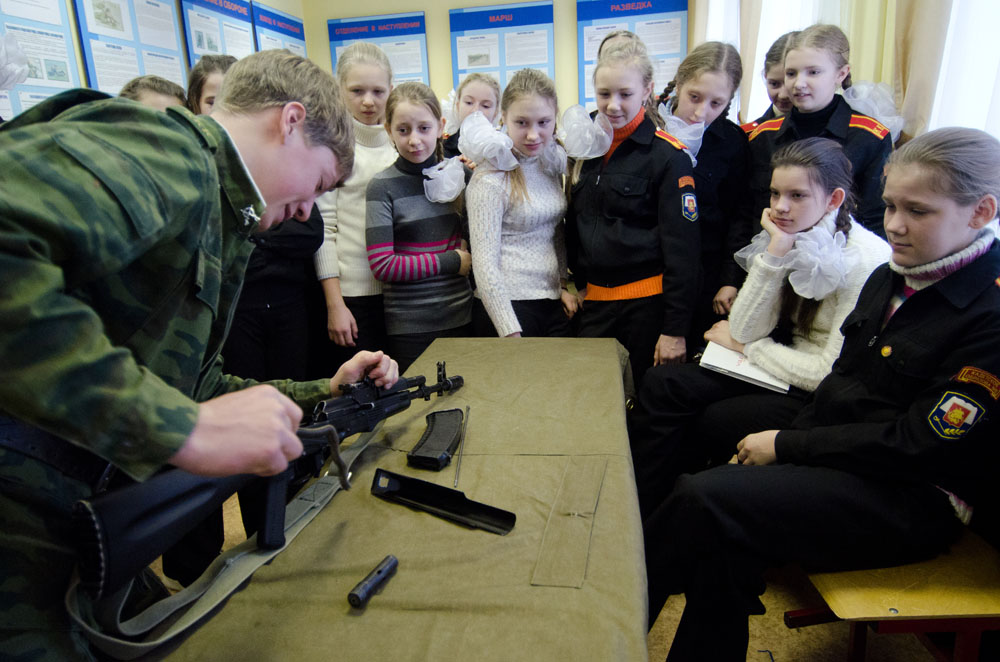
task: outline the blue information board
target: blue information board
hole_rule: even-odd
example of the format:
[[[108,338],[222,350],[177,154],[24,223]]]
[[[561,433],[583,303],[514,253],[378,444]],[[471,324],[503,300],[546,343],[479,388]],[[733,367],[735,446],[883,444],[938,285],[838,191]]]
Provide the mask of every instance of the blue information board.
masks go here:
[[[193,66],[204,54],[226,54],[241,58],[256,51],[253,29],[251,4],[244,0],[181,0],[182,12],[189,60]]]
[[[536,68],[554,78],[553,6],[551,1],[545,1],[450,10],[450,20],[453,84],[456,89],[466,74],[474,72],[490,74],[505,86],[515,72],[523,68]]]
[[[646,46],[654,67],[654,90],[659,93],[672,78],[687,52],[687,25],[688,17],[686,0],[641,0],[629,2],[618,2],[610,0],[577,0],[578,49],[580,103],[590,109],[595,108],[593,88],[593,73],[597,59],[597,51],[601,41],[606,34],[616,30],[628,30],[638,35]]]
[[[152,74],[172,81],[186,88],[186,65],[182,51],[179,24],[175,3],[170,0],[74,0],[89,86],[113,95],[118,93],[123,85],[136,76]]]
[[[7,119],[64,90],[80,86],[78,63],[73,44],[72,30],[67,5],[61,0],[6,0],[0,3],[0,34],[12,34],[27,58],[28,76],[24,82],[7,91],[0,92],[0,117]]]
[[[429,84],[425,21],[423,12],[408,13],[327,20],[332,65],[334,69],[340,52],[356,40],[374,43],[384,50],[392,65],[394,82],[417,81]]]
[[[253,22],[259,51],[284,48],[306,58],[306,45],[302,19],[258,3],[253,3]]]

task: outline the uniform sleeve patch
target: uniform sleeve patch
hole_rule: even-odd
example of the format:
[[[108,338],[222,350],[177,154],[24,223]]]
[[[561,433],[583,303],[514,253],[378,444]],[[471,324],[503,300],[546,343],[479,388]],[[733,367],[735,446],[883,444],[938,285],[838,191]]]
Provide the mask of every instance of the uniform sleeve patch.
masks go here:
[[[986,389],[994,400],[1000,399],[1000,378],[984,370],[975,367],[967,366],[961,369],[954,379],[959,382],[969,383],[979,385]]]
[[[695,182],[692,176],[683,176],[678,179],[678,187],[681,188],[689,187],[694,188],[695,186]]]
[[[693,222],[698,219],[698,210],[696,196],[692,193],[684,193],[681,198],[682,206],[681,210],[683,217],[689,221]]]
[[[946,391],[927,417],[931,427],[940,438],[951,440],[958,439],[965,435],[982,416],[985,409],[976,401],[963,394]]]

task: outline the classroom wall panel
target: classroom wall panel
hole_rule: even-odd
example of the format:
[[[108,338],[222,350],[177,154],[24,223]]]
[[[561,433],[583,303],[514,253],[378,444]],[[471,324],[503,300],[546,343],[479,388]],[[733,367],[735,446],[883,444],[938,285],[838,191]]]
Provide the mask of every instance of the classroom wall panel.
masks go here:
[[[445,97],[452,88],[452,60],[449,17],[449,9],[485,5],[517,4],[525,0],[467,1],[426,3],[419,0],[380,0],[376,6],[360,5],[354,0],[266,0],[266,6],[302,19],[309,58],[328,71],[332,70],[327,23],[327,19],[386,13],[424,12],[427,29],[428,66],[430,85],[440,97]],[[577,13],[577,0],[552,0],[554,35],[554,65],[556,85],[562,108],[570,105],[578,100]],[[76,73],[80,81],[85,81],[87,76],[75,14],[74,0],[58,0],[65,6],[71,21],[72,43],[77,60]],[[706,0],[689,0],[688,6],[693,15]],[[173,0],[178,16],[182,15],[181,0]],[[182,35],[185,53],[188,49],[186,34]],[[689,23],[688,30],[689,44],[692,27]]]
[[[0,92],[0,116],[7,118],[24,110],[63,90],[81,85],[86,80],[80,66],[81,58],[77,45],[75,16],[71,6],[59,0],[0,0],[0,35],[10,34],[14,36],[27,59],[27,80],[11,89]]]
[[[254,29],[259,50],[267,50],[273,48],[285,48],[301,56],[307,56],[301,13],[297,14],[292,14],[262,3],[253,2],[253,11]]]
[[[74,0],[57,0],[58,6],[64,7],[72,49],[69,53],[71,61],[69,75],[73,84],[82,86],[86,84],[88,76],[84,54],[81,45],[81,38],[77,16],[77,10]],[[264,4],[269,8],[300,18],[304,17],[303,0],[267,0]],[[12,104],[9,96],[18,94],[22,87],[12,91],[0,92],[0,118],[9,119],[21,109],[21,103]],[[177,15],[181,16],[182,9],[181,0],[171,0]],[[39,90],[41,93],[35,103],[58,89],[52,90]],[[184,56],[184,75],[186,79],[189,64]],[[186,55],[187,48],[186,37],[182,34],[183,49]],[[4,4],[8,9],[15,4],[8,0]],[[24,1],[23,6],[29,5]],[[310,3],[314,0],[305,0]],[[98,87],[93,83],[92,87]]]
[[[430,84],[439,97],[445,97],[452,88],[452,61],[449,10],[466,6],[518,4],[524,1],[442,2],[423,3],[412,0],[382,0],[377,4],[378,14],[387,14],[423,11],[425,16]],[[577,102],[576,12],[576,0],[553,0],[555,80],[562,108]],[[353,0],[304,0],[303,5],[306,40],[310,58],[325,69],[331,69],[327,24],[328,19],[361,16],[373,13]]]

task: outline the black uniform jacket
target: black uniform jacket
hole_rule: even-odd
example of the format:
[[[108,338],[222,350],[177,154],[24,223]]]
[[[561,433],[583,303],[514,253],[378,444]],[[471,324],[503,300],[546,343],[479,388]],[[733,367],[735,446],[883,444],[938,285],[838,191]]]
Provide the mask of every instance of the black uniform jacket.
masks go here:
[[[892,148],[891,135],[886,127],[873,118],[854,112],[842,95],[835,95],[833,102],[836,106],[828,122],[818,136],[832,139],[843,145],[845,153],[852,164],[857,211],[853,216],[867,228],[884,238],[883,219],[885,206],[882,197],[882,182],[883,168]],[[762,210],[770,205],[770,159],[778,147],[810,136],[800,134],[796,126],[797,110],[793,109],[790,114],[758,124],[749,134],[752,163],[751,187],[754,198],[755,220],[759,221]]]
[[[706,274],[708,280],[720,286],[729,285],[739,288],[746,274],[733,259],[733,254],[749,243],[754,233],[760,230],[759,222],[748,222],[752,204],[749,189],[750,155],[746,135],[741,128],[724,117],[719,117],[706,128],[694,171],[704,264],[719,264],[719,274]]]
[[[998,424],[1000,387],[1000,245],[995,241],[991,249],[976,261],[927,288],[910,295],[882,329],[887,304],[902,278],[884,265],[873,272],[862,291],[856,307],[841,326],[845,339],[840,357],[791,427],[777,435],[776,448],[778,462],[823,466],[883,479],[932,483],[955,494],[977,509],[973,522],[981,511],[994,515],[997,496]]]
[[[323,242],[324,236],[323,220],[315,204],[308,220],[304,222],[291,219],[265,231],[252,235],[250,240],[256,245],[250,256],[245,276],[244,287],[238,304],[244,308],[262,306],[273,301],[275,297],[305,296],[308,287],[316,278],[313,263],[313,256]]]
[[[658,129],[647,117],[631,135],[618,146],[605,165],[602,157],[589,160],[583,166],[579,181],[573,188],[567,216],[567,248],[569,263],[579,287],[589,283],[607,287],[614,287],[662,274],[665,311],[662,335],[683,336],[688,332],[699,283],[700,255],[699,214],[690,157],[680,149],[678,140]]]

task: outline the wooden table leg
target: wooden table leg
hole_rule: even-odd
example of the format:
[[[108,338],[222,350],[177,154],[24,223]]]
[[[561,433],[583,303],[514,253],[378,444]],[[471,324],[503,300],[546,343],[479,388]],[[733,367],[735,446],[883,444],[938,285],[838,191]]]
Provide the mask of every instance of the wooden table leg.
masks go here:
[[[976,630],[970,631],[960,631],[956,633],[955,646],[953,654],[953,662],[977,662],[979,658],[979,651],[982,631]]]

